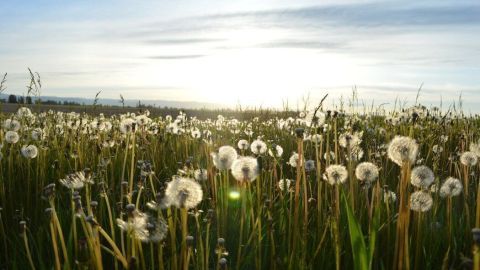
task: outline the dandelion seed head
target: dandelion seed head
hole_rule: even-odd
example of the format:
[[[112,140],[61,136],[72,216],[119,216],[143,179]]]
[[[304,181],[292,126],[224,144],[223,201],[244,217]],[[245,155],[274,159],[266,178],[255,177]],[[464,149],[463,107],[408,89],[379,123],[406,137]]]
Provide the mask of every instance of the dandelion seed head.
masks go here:
[[[344,133],[340,135],[338,141],[340,146],[344,148],[351,148],[358,147],[362,141],[358,133],[352,134],[348,133]]]
[[[402,166],[404,162],[409,162],[412,164],[414,163],[417,157],[418,151],[418,145],[415,140],[408,137],[402,136],[396,136],[389,144],[387,153],[389,158],[395,163],[400,166]]]
[[[38,154],[38,148],[34,145],[27,145],[29,146],[24,146],[21,148],[21,152],[24,157],[30,159],[36,158]]]
[[[369,162],[363,162],[359,164],[358,164],[355,171],[356,178],[361,181],[369,182],[369,183],[373,182],[377,180],[379,175],[379,171],[378,167],[374,164]]]
[[[203,197],[203,191],[200,185],[194,180],[189,178],[179,177],[175,177],[172,181],[168,182],[165,191],[165,197],[168,204],[175,206],[178,208],[183,208],[190,209],[194,208],[202,201]]]
[[[299,160],[299,156],[298,153],[293,153],[291,157],[289,159],[288,164],[292,167],[296,168],[298,165]]]
[[[388,190],[384,190],[383,193],[383,197],[384,203],[392,203],[396,202],[397,198],[397,196],[395,192]]]
[[[143,242],[147,242],[149,234],[147,227],[148,216],[145,214],[135,209],[132,213],[131,217],[129,217],[127,221],[125,221],[119,218],[116,219],[117,225],[118,227],[130,237],[139,240]]]
[[[444,182],[440,188],[440,196],[443,197],[452,197],[460,195],[463,190],[463,186],[460,180],[456,178],[450,177],[448,177]]]
[[[245,181],[250,182],[254,181],[258,176],[259,172],[259,168],[257,159],[252,157],[240,157],[233,162],[232,167],[232,174],[236,180],[241,182]]]
[[[292,180],[288,179],[281,179],[280,181],[279,179],[278,186],[281,191],[289,190],[292,182],[293,182]]]
[[[474,153],[478,156],[476,157],[480,157],[480,142],[476,143],[471,142],[469,147],[469,151]]]
[[[15,131],[16,131],[20,130],[21,126],[20,122],[14,119],[6,119],[3,126],[6,130]]]
[[[411,194],[410,199],[410,209],[417,212],[425,212],[430,210],[433,204],[433,200],[431,196],[428,192],[421,190],[422,191],[417,191]]]
[[[59,182],[64,186],[69,189],[72,189],[77,190],[83,188],[85,184],[92,184],[94,183],[89,173],[86,175],[83,171],[79,171],[71,174],[68,174],[64,179],[60,179]]]
[[[214,165],[220,170],[226,170],[230,169],[235,159],[236,160],[238,156],[238,155],[236,151],[233,147],[229,146],[223,146],[219,148],[218,153],[212,153],[211,156],[212,156]]]
[[[267,146],[266,143],[261,140],[257,139],[258,140],[254,140],[250,146],[251,151],[256,155],[260,155],[265,154],[267,150]]]
[[[246,150],[248,149],[250,145],[248,141],[244,139],[242,139],[238,141],[237,145],[240,150]]]
[[[433,183],[435,178],[433,172],[429,167],[422,165],[423,166],[418,166],[414,168],[411,172],[411,184],[416,187],[426,189]]]
[[[307,127],[313,126],[311,127],[317,127],[322,126],[325,122],[326,117],[325,113],[324,113],[320,111],[315,112],[315,110],[313,110],[307,113],[304,120]]]
[[[462,153],[462,155],[460,157],[460,161],[463,165],[471,167],[476,165],[478,161],[478,157],[474,152],[469,151]]]
[[[201,169],[196,169],[194,172],[194,177],[196,181],[203,182],[208,180],[208,171],[205,169],[199,168]]]
[[[348,173],[347,169],[342,165],[329,165],[331,166],[327,167],[325,173],[324,178],[330,185],[334,185],[337,184],[337,185],[345,183],[347,181]]]
[[[279,158],[282,157],[283,153],[283,148],[279,145],[275,145],[273,150],[271,149],[268,150],[270,156],[273,157]]]
[[[7,143],[14,144],[18,142],[20,138],[17,132],[15,131],[7,131],[5,134],[5,140]]]

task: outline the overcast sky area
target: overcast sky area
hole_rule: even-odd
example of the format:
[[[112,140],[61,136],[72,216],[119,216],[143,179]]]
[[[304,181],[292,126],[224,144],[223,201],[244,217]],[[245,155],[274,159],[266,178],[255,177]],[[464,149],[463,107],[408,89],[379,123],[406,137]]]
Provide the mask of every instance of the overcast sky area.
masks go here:
[[[102,90],[101,98],[118,98],[121,93],[126,99],[153,99],[220,103],[230,107],[239,104],[246,106],[280,107],[285,100],[293,107],[309,92],[312,103],[329,93],[329,103],[337,102],[340,96],[349,97],[353,86],[357,87],[360,101],[393,104],[396,98],[414,104],[418,87],[424,82],[420,99],[421,104],[447,107],[462,93],[465,111],[480,112],[480,1],[312,1],[306,0],[286,1],[282,0],[216,1],[194,0],[158,1],[91,0],[73,1],[32,0],[28,1],[3,1],[0,10],[0,73],[8,72],[7,93],[24,94],[29,80],[27,66],[41,74],[44,86],[42,95],[72,97],[94,97],[96,92]]]

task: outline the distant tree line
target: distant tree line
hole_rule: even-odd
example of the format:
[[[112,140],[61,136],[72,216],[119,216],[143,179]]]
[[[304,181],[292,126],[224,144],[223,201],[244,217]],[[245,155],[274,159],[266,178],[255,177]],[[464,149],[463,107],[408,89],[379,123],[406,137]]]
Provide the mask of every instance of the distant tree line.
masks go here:
[[[7,100],[3,99],[0,100],[0,102],[4,103],[19,104],[32,104],[55,105],[65,105],[70,106],[81,105],[80,103],[72,101],[65,101],[45,100],[41,100],[39,99],[34,102],[31,96],[25,96],[27,97],[21,96],[17,96],[12,94],[10,95],[9,95]]]

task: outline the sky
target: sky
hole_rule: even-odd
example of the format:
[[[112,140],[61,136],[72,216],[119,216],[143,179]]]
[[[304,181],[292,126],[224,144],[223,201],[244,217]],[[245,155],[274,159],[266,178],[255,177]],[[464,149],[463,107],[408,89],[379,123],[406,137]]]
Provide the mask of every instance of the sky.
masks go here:
[[[287,102],[292,107],[299,106],[307,96],[312,105],[329,93],[328,104],[338,104],[341,97],[348,98],[356,86],[360,102],[369,105],[387,103],[389,107],[397,100],[414,105],[418,87],[423,84],[420,99],[422,104],[446,107],[462,95],[464,110],[480,113],[480,1],[372,1],[248,0],[244,1],[180,0],[173,1],[119,0],[79,0],[75,1],[45,0],[15,1],[3,1],[0,11],[0,73],[8,72],[7,93],[24,94],[29,80],[28,67],[41,74],[43,85],[42,96],[93,97],[100,89],[102,98],[118,98],[121,93],[126,99],[190,101],[219,103],[228,106],[244,106],[280,107]]]

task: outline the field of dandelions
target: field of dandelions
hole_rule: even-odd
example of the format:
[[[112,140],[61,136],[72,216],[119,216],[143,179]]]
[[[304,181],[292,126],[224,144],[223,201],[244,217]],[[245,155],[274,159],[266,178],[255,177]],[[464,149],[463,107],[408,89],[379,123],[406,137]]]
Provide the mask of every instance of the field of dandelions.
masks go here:
[[[184,114],[152,118],[147,111],[110,116],[49,111],[36,113],[22,106],[14,114],[1,114],[0,151],[0,269],[357,269],[480,269],[480,213],[479,156],[480,118],[453,112],[443,113],[438,109],[416,106],[382,114],[349,113],[319,107],[297,112],[294,117],[255,118],[244,120],[222,117],[201,120]]]

